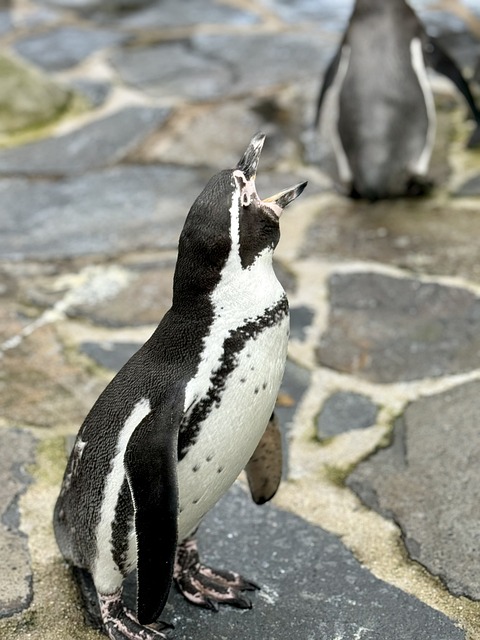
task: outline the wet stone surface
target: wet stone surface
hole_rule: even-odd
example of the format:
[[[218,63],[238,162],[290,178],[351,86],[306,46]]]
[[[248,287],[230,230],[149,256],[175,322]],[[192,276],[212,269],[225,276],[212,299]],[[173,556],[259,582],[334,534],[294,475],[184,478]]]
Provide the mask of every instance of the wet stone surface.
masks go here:
[[[422,283],[415,279],[388,277],[380,274],[358,273],[354,274],[335,274],[329,280],[329,291],[331,308],[328,327],[322,337],[317,350],[317,357],[320,364],[376,382],[385,383],[458,373],[476,369],[480,358],[480,339],[476,328],[480,317],[480,299],[467,290],[433,283]]]
[[[353,556],[336,537],[294,515],[267,505],[258,508],[242,490],[236,488],[227,494],[207,517],[198,534],[202,560],[214,567],[238,571],[262,587],[253,597],[253,609],[241,611],[223,606],[217,614],[192,607],[176,592],[172,592],[162,620],[175,623],[175,637],[181,640],[219,640],[241,636],[271,640],[296,637],[319,640],[353,640],[356,636],[366,640],[416,640],[423,635],[440,640],[458,640],[466,638],[464,632],[454,626],[444,615],[429,608],[405,593],[377,579],[357,562]],[[131,590],[127,597],[132,602]]]
[[[362,203],[333,204],[320,212],[309,228],[302,251],[305,257],[327,257],[331,260],[345,262],[353,260],[372,261],[396,266],[417,273],[425,273],[441,275],[454,275],[480,282],[480,269],[476,245],[471,242],[472,234],[480,233],[480,221],[477,209],[470,206],[456,208],[426,199],[422,201],[404,200],[368,204]],[[464,195],[474,195],[480,180],[474,178],[459,190]]]
[[[480,496],[480,474],[475,461],[480,453],[478,434],[478,415],[480,407],[480,383],[475,381],[432,396],[422,398],[410,404],[395,424],[392,445],[378,452],[360,464],[347,481],[367,505],[392,518],[401,526],[406,546],[411,557],[424,565],[431,573],[440,577],[453,594],[479,599],[478,568],[473,560],[477,552],[479,535],[477,507]]]
[[[31,570],[27,536],[22,532],[19,508],[19,499],[33,480],[27,471],[27,467],[35,462],[35,440],[28,431],[13,428],[6,430],[0,430],[0,554],[2,561],[2,575],[8,575],[8,581],[1,580],[0,589],[0,607],[1,617],[8,616],[23,610],[29,606],[33,597],[32,582],[33,578]]]

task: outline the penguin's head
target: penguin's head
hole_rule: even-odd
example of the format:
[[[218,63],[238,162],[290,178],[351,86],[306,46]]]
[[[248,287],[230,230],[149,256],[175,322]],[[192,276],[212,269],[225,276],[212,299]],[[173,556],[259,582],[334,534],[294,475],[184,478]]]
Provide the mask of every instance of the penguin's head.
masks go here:
[[[180,239],[177,266],[178,277],[183,274],[182,280],[187,278],[198,280],[197,286],[204,285],[206,290],[211,290],[219,280],[221,272],[227,261],[233,269],[244,270],[249,268],[258,260],[271,257],[280,237],[279,220],[284,208],[302,193],[307,183],[303,182],[263,200],[257,194],[255,180],[265,135],[260,132],[254,136],[235,169],[221,171],[211,178],[190,209]]]

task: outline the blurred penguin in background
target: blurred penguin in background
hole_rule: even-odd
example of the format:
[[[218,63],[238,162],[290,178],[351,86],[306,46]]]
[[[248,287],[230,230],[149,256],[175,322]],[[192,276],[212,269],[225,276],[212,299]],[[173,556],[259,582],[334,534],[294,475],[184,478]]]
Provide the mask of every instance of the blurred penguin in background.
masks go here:
[[[427,175],[435,138],[436,122],[434,98],[426,70],[427,66],[448,77],[463,95],[477,126],[466,146],[473,147],[480,145],[480,114],[468,85],[457,65],[425,30],[415,13],[405,0],[356,0],[349,23],[338,50],[326,71],[317,106],[315,125],[319,124],[328,93],[330,105],[335,113],[330,131],[341,186],[352,197],[374,200],[392,197],[424,195],[432,187]]]

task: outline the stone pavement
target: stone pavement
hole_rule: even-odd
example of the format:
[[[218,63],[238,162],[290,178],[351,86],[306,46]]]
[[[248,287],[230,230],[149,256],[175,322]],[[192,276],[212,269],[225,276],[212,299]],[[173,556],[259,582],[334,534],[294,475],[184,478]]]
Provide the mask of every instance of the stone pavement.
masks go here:
[[[307,192],[282,216],[282,238],[276,255],[278,273],[289,294],[292,311],[290,356],[279,402],[286,451],[285,480],[273,503],[258,508],[249,501],[243,478],[208,516],[199,536],[205,560],[239,570],[262,586],[249,612],[222,608],[218,615],[192,607],[173,591],[163,617],[174,624],[177,640],[248,638],[256,640],[480,640],[480,525],[478,515],[480,487],[478,420],[480,413],[480,155],[463,148],[471,127],[462,102],[448,83],[434,76],[439,130],[431,170],[437,186],[429,199],[370,204],[348,201],[336,193],[322,165],[313,159],[322,155],[321,141],[308,136],[321,76],[350,12],[351,1],[273,0],[20,0],[0,2],[0,73],[6,89],[0,97],[0,407],[0,638],[8,640],[71,640],[102,637],[84,625],[77,594],[53,540],[51,516],[72,435],[110,377],[147,337],[169,306],[177,238],[191,202],[214,172],[235,164],[254,131],[263,130],[268,136],[257,179],[263,196],[307,178]],[[480,10],[476,1],[445,0],[434,7],[420,0],[414,3],[430,29],[440,35],[467,74],[480,80]]]

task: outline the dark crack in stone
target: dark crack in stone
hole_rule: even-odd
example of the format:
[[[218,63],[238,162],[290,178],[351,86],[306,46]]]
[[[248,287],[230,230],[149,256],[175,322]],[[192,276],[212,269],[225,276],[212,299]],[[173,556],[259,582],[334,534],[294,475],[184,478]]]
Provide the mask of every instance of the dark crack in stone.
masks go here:
[[[1,516],[0,533],[0,557],[2,561],[2,569],[0,575],[0,617],[9,616],[28,608],[33,596],[32,574],[27,537],[21,530],[21,526],[18,502],[21,496],[31,482],[31,477],[26,471],[27,465],[33,464],[35,457],[35,440],[29,432],[18,429],[1,429],[0,434],[0,512]]]
[[[410,404],[402,416],[395,421],[392,444],[361,463],[349,477],[347,483],[368,506],[395,520],[401,528],[409,555],[427,568],[430,573],[440,577],[451,593],[458,596],[463,595],[476,600],[480,599],[479,573],[480,569],[478,507],[480,496],[480,472],[478,462],[480,454],[480,441],[478,437],[478,417],[480,413],[480,381],[474,381],[435,395],[422,398]]]
[[[338,435],[347,431],[358,429],[363,429],[375,424],[378,412],[378,407],[365,395],[353,392],[348,392],[340,391],[331,395],[325,402],[317,419],[317,437],[321,440]]]
[[[480,361],[480,336],[478,329],[480,314],[480,299],[467,290],[433,283],[423,283],[415,279],[393,277],[372,273],[333,274],[329,282],[330,310],[328,326],[316,350],[317,360],[319,364],[378,383],[387,383],[450,375],[477,369]]]

